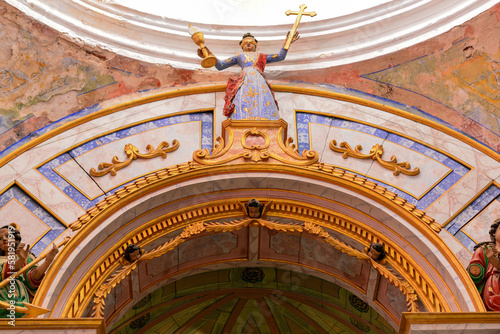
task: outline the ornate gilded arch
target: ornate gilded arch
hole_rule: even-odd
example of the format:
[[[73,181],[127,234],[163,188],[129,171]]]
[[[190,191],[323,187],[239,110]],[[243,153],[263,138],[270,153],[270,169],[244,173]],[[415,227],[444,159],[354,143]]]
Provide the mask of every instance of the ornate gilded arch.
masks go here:
[[[319,162],[314,151],[298,153],[291,141],[286,138],[286,122],[262,122],[259,129],[248,130],[248,121],[229,121],[225,121],[226,135],[218,140],[220,145],[211,152],[200,150],[193,153],[193,161],[166,168],[141,178],[108,196],[70,226],[77,233],[55,262],[39,290],[34,302],[41,304],[51,288],[51,283],[57,273],[89,234],[100,229],[107,219],[135,201],[166,188],[199,179],[218,176],[228,178],[243,172],[249,174],[269,174],[304,178],[312,182],[317,181],[349,191],[384,207],[421,234],[448,262],[470,294],[475,307],[481,310],[482,304],[462,265],[438,236],[441,228],[433,219],[399,196],[374,182],[331,165]],[[366,246],[375,241],[383,243],[386,247],[388,263],[408,285],[408,289],[415,291],[427,310],[437,312],[446,312],[462,309],[457,300],[453,306],[446,295],[453,295],[455,291],[444,291],[438,287],[430,270],[410,257],[406,250],[376,229],[342,213],[305,202],[269,196],[260,199],[269,203],[267,215],[280,219],[287,219],[304,224],[286,224],[270,221],[252,223],[267,228],[276,229],[286,233],[311,233],[314,225],[321,230],[314,235],[326,242],[330,239],[325,229],[342,234]],[[65,304],[61,317],[76,318],[84,316],[96,294],[122,265],[123,251],[128,244],[134,243],[146,248],[153,241],[181,229],[186,229],[185,238],[190,238],[202,233],[214,233],[236,229],[235,225],[217,224],[217,221],[242,216],[241,203],[249,198],[226,199],[204,202],[161,215],[130,231],[118,229],[115,234],[124,234],[112,247],[101,252],[98,259],[81,279]],[[247,136],[262,137],[263,145],[250,145],[246,143]],[[353,250],[353,255],[365,260],[359,251]],[[104,288],[112,289],[115,285],[111,284]]]

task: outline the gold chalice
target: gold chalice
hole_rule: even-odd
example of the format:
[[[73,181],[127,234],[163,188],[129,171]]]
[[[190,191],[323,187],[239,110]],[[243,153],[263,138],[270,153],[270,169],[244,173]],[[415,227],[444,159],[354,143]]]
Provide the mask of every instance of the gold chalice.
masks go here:
[[[210,55],[208,50],[204,45],[205,40],[202,32],[197,30],[197,29],[190,24],[189,27],[189,32],[191,35],[192,40],[199,46],[201,50],[203,55],[203,59],[201,62],[202,67],[205,68],[209,68],[213,66],[217,63],[217,59],[214,55]]]

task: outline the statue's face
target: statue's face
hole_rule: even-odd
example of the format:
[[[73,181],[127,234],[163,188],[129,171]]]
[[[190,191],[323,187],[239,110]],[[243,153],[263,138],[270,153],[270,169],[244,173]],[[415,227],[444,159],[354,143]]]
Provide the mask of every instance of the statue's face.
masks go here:
[[[369,256],[374,260],[376,261],[379,257],[381,253],[381,252],[376,251],[373,247],[370,247],[368,251],[368,256]]]
[[[141,251],[139,250],[135,250],[135,251],[129,254],[129,255],[131,262],[135,262],[137,260],[141,257]]]
[[[3,229],[0,229],[0,249],[5,252],[8,252],[9,246],[9,239],[8,241],[9,230],[5,228],[1,228]],[[12,241],[11,239],[11,245],[12,243],[13,239]]]
[[[241,46],[243,51],[246,52],[255,52],[256,50],[255,40],[252,38],[245,38],[242,42]]]
[[[500,225],[496,230],[495,235],[495,239],[496,243],[500,243]]]
[[[260,218],[261,214],[260,213],[260,209],[259,207],[255,207],[249,206],[248,209],[248,216],[251,218]]]

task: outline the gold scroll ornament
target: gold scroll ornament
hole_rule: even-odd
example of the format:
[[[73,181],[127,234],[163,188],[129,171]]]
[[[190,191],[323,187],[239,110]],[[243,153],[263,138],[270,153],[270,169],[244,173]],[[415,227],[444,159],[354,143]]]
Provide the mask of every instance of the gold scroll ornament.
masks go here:
[[[277,121],[259,120],[235,120],[229,119],[223,122],[223,127],[222,136],[217,137],[218,144],[215,145],[211,152],[206,149],[198,150],[193,153],[193,160],[201,165],[210,166],[219,165],[228,163],[243,162],[261,163],[263,162],[288,164],[298,166],[308,166],[312,165],[318,161],[319,155],[316,151],[308,150],[304,150],[301,155],[293,142],[292,137],[285,140],[287,128],[287,123],[281,119]],[[255,141],[249,140],[252,137]],[[227,137],[227,141],[223,140]]]
[[[361,153],[362,147],[361,145],[357,145],[353,150],[348,143],[344,142],[340,143],[338,148],[336,140],[332,140],[329,145],[332,150],[339,153],[343,153],[342,156],[345,160],[350,156],[360,159],[371,159],[378,162],[381,166],[388,169],[393,170],[393,175],[397,176],[401,173],[407,175],[413,176],[417,175],[421,172],[417,166],[414,170],[410,170],[411,166],[409,162],[402,162],[398,163],[397,158],[393,155],[389,161],[384,160],[381,158],[383,153],[383,145],[375,144],[370,151],[370,154],[365,154]]]
[[[131,144],[126,144],[124,150],[127,156],[127,160],[121,162],[117,156],[114,156],[111,163],[102,162],[97,166],[100,171],[96,171],[93,167],[90,171],[90,175],[97,177],[103,176],[109,173],[113,176],[115,176],[117,171],[131,164],[132,161],[138,159],[149,159],[160,156],[165,159],[168,153],[175,151],[180,145],[177,140],[172,140],[172,147],[165,141],[161,142],[159,146],[155,149],[150,144],[145,148],[149,151],[143,154],[139,153],[139,149]]]

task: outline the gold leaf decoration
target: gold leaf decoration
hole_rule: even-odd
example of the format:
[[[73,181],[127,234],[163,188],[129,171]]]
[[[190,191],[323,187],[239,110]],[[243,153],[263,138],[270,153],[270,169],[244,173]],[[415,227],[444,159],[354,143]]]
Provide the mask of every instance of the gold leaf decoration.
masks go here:
[[[342,158],[346,159],[350,156],[355,158],[362,159],[371,159],[378,162],[381,166],[387,169],[393,170],[393,174],[396,176],[400,174],[400,173],[411,176],[418,175],[420,172],[419,168],[417,167],[412,170],[410,163],[406,162],[402,162],[398,163],[397,158],[393,155],[389,161],[383,160],[382,157],[384,151],[382,144],[375,144],[370,151],[370,154],[365,154],[361,153],[362,147],[361,145],[357,145],[354,149],[346,142],[341,142],[338,148],[337,143],[335,139],[330,142],[329,146],[334,152],[342,153]]]
[[[154,158],[160,156],[165,159],[167,157],[167,153],[177,150],[180,145],[177,140],[173,140],[171,148],[166,141],[161,142],[155,150],[152,145],[148,144],[146,148],[149,151],[146,153],[140,153],[138,148],[131,144],[126,144],[124,150],[127,156],[127,160],[123,161],[119,161],[119,157],[114,156],[111,163],[102,162],[98,166],[99,172],[94,168],[90,168],[90,175],[97,177],[103,176],[109,173],[113,176],[115,176],[117,171],[131,164],[132,161],[138,159],[149,159]]]
[[[314,150],[304,150],[301,156],[293,143],[293,138],[284,139],[286,135],[286,122],[282,121],[270,121],[228,120],[223,123],[224,136],[216,138],[219,143],[210,153],[207,149],[196,150],[193,154],[193,160],[201,165],[210,166],[238,162],[244,160],[240,162],[263,163],[280,163],[289,164],[297,166],[308,166],[316,163],[319,159],[319,154]],[[250,138],[254,140],[247,140]]]
[[[110,293],[115,286],[116,286],[124,279],[135,269],[137,265],[137,260],[135,262],[121,268],[109,278],[106,281],[95,294],[94,305],[91,311],[91,317],[98,318],[104,318],[104,314],[105,300],[106,296]]]
[[[281,139],[284,132],[284,128],[280,128],[278,132],[278,139],[279,137],[278,143],[281,148],[287,155],[295,160],[295,165],[306,166],[311,165],[315,163],[319,160],[319,155],[317,151],[311,150],[303,150],[302,155],[300,155],[298,149],[294,143],[293,145],[293,138],[289,137],[284,143]],[[278,156],[276,159],[286,163],[286,160],[280,160]]]
[[[360,260],[368,260],[374,268],[383,276],[389,280],[389,282],[395,286],[405,295],[409,312],[418,312],[418,306],[416,302],[418,298],[414,288],[409,283],[398,276],[390,269],[385,266],[385,265],[374,260],[365,253],[353,248],[350,246],[334,238],[319,226],[312,223],[304,222],[304,230],[320,238],[325,239],[323,240],[338,250],[350,256],[358,258]]]
[[[287,233],[305,232],[316,236],[340,251],[359,260],[366,260],[383,276],[387,278],[391,284],[395,285],[406,297],[407,304],[409,312],[418,312],[418,306],[416,303],[418,298],[413,287],[406,281],[397,276],[393,271],[382,264],[371,259],[367,254],[352,247],[334,238],[320,226],[312,223],[306,222],[302,225],[296,224],[287,224],[261,219],[246,219],[221,223],[210,223],[200,222],[189,225],[183,229],[179,235],[153,250],[142,255],[138,260],[119,269],[106,280],[95,293],[94,304],[90,316],[102,318],[104,315],[105,299],[107,295],[137,267],[138,262],[143,261],[148,261],[152,259],[163,255],[173,250],[183,242],[201,233],[217,233],[232,232],[251,225],[259,225],[266,228]]]
[[[112,290],[116,286],[128,276],[136,267],[138,262],[155,258],[165,254],[174,249],[180,244],[195,235],[200,233],[205,230],[204,222],[193,224],[186,227],[181,234],[155,249],[142,255],[139,259],[132,263],[123,267],[117,271],[101,285],[99,289],[95,292],[94,305],[91,311],[91,316],[95,318],[104,316],[105,298]]]
[[[75,231],[80,229],[95,219],[105,210],[114,203],[141,190],[145,187],[150,186],[156,182],[160,182],[173,176],[188,173],[201,168],[205,168],[204,164],[192,161],[165,168],[138,179],[134,182],[118,190],[113,194],[100,201],[97,205],[88,209],[86,213],[79,217],[78,220],[68,226]],[[309,169],[333,177],[333,178],[357,184],[369,191],[372,191],[399,206],[411,214],[422,223],[432,229],[434,232],[439,233],[442,229],[441,225],[423,211],[416,208],[416,206],[406,201],[395,193],[380,185],[363,177],[354,174],[330,164],[319,162],[313,164],[306,167]],[[217,161],[210,165],[218,165]],[[203,150],[195,151],[196,154]]]

